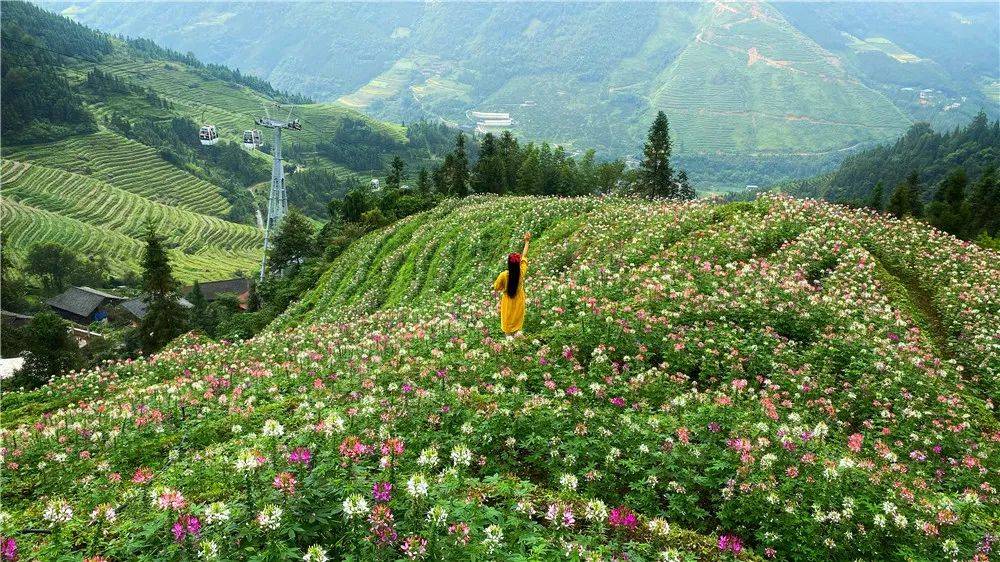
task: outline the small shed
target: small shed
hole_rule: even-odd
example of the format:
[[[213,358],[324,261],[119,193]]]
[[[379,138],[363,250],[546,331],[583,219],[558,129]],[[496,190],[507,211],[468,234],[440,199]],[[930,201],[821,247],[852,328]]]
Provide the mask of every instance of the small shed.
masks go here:
[[[44,301],[56,314],[75,323],[85,325],[107,318],[109,310],[114,306],[126,300],[125,298],[84,286],[85,287],[72,287],[59,295]]]

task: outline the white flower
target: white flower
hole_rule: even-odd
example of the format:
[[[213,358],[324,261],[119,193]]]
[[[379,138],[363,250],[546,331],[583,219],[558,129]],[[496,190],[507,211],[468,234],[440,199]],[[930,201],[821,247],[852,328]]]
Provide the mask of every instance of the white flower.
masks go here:
[[[491,554],[499,546],[503,539],[503,533],[502,528],[495,524],[489,526],[484,529],[484,533],[486,536],[483,543]]]
[[[670,533],[670,526],[668,522],[660,518],[653,518],[648,521],[647,525],[649,530],[655,535],[665,536]]]
[[[48,501],[42,517],[53,525],[68,522],[72,519],[73,511],[70,505],[63,499]]]
[[[237,471],[242,472],[246,472],[260,467],[263,463],[263,458],[257,451],[247,450],[239,454],[234,464]]]
[[[406,485],[408,493],[415,498],[424,497],[427,495],[429,488],[429,484],[425,476],[421,474],[413,474],[407,481]]]
[[[256,516],[256,521],[262,529],[272,531],[277,529],[281,523],[281,518],[283,514],[283,510],[273,505],[268,505]]]
[[[560,485],[566,489],[575,491],[577,487],[578,483],[578,478],[574,475],[566,473],[560,476],[559,481]]]
[[[317,545],[311,545],[308,549],[303,558],[303,562],[327,562],[328,559],[327,554],[321,546]]]
[[[455,466],[470,466],[472,459],[472,453],[470,449],[463,444],[461,444],[454,447],[451,452],[451,457]]]
[[[439,461],[437,448],[431,447],[423,450],[420,455],[417,461],[418,465],[423,466],[435,466]]]
[[[606,504],[602,501],[598,499],[591,500],[586,503],[584,511],[584,516],[587,520],[594,521],[604,521],[608,516],[608,512]]]
[[[343,503],[343,510],[349,519],[351,519],[368,513],[368,504],[364,497],[359,494],[353,494],[345,499]]]
[[[218,547],[216,543],[212,541],[204,540],[199,543],[197,554],[199,558],[207,560],[214,560],[218,558]]]
[[[428,522],[435,526],[443,526],[447,519],[448,513],[442,506],[436,505],[428,511],[426,518],[427,517]]]
[[[218,522],[224,522],[229,520],[231,515],[230,510],[226,504],[222,502],[214,502],[205,509],[204,516],[206,524],[212,524]]]
[[[273,419],[269,419],[264,422],[262,430],[262,434],[267,437],[281,437],[284,433],[285,429],[279,422]]]

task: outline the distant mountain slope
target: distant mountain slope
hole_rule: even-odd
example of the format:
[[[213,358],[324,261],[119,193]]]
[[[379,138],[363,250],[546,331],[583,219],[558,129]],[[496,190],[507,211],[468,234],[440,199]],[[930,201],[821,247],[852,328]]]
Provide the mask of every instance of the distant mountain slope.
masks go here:
[[[177,48],[263,74],[281,87],[340,102],[380,117],[404,121],[431,114],[468,127],[475,123],[471,110],[508,112],[519,133],[583,148],[596,147],[611,155],[637,153],[650,116],[665,109],[679,137],[678,152],[691,157],[780,154],[794,160],[796,155],[826,153],[898,136],[914,117],[947,127],[967,120],[982,106],[992,113],[1000,112],[998,5],[992,4],[930,4],[713,2],[701,4],[649,3],[440,3],[299,4],[221,3],[190,8],[130,5],[121,9],[84,1],[59,5],[72,17],[116,32],[150,36]],[[262,20],[268,21],[272,42],[257,41]],[[747,163],[730,160],[730,167]]]
[[[886,196],[911,173],[916,172],[923,188],[922,199],[931,200],[938,188],[938,184],[951,172],[957,168],[963,169],[970,183],[974,183],[986,170],[1000,168],[1000,121],[990,121],[985,114],[981,114],[965,126],[942,133],[936,132],[926,123],[915,124],[895,142],[877,146],[846,158],[832,173],[805,180],[779,185],[779,189],[799,196],[820,197],[833,201],[860,202],[866,201],[877,183],[883,183]]]

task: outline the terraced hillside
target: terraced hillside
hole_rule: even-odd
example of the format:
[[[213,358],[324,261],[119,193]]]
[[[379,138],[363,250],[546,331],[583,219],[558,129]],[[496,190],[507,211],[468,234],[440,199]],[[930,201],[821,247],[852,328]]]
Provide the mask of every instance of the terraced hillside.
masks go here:
[[[199,213],[223,217],[229,212],[231,206],[221,194],[219,188],[165,161],[154,149],[109,131],[100,131],[96,133],[39,145],[5,147],[4,158],[33,163],[90,177],[112,186],[164,204]]]
[[[312,292],[266,333],[240,345],[185,340],[154,357],[67,376],[39,390],[3,395],[4,528],[26,559],[103,555],[111,560],[144,558],[307,559],[551,560],[556,558],[654,560],[970,559],[991,548],[1000,515],[1000,429],[995,410],[1000,359],[999,255],[919,225],[819,202],[770,197],[746,204],[656,203],[615,199],[476,198],[408,218],[349,247]],[[521,336],[500,334],[490,282],[525,229],[535,233],[528,259],[528,320]],[[23,529],[49,528],[52,534],[23,533]]]
[[[260,230],[252,226],[233,223],[219,218],[151,200],[115,185],[130,185],[135,176],[108,174],[111,184],[83,175],[32,163],[3,159],[0,177],[4,187],[5,241],[14,252],[24,251],[34,243],[57,242],[86,255],[107,257],[114,272],[136,271],[142,252],[141,240],[149,224],[155,225],[158,233],[166,238],[176,275],[185,281],[231,275],[235,271],[252,271],[258,263],[263,238]],[[138,185],[135,187],[148,190],[149,186]]]
[[[290,132],[286,136],[287,141],[312,144],[324,140],[329,140],[344,128],[365,126],[373,130],[373,134],[385,136],[401,142],[406,142],[404,127],[369,118],[357,112],[332,103],[287,105],[281,111],[273,110],[274,101],[245,86],[234,85],[205,75],[196,69],[177,61],[149,60],[137,59],[134,54],[117,53],[106,61],[103,67],[141,86],[149,87],[174,104],[174,110],[199,122],[212,123],[216,125],[222,138],[241,143],[243,130],[253,127],[254,119],[264,114],[266,107],[274,112],[273,117],[284,118],[290,113],[303,123],[303,131]]]

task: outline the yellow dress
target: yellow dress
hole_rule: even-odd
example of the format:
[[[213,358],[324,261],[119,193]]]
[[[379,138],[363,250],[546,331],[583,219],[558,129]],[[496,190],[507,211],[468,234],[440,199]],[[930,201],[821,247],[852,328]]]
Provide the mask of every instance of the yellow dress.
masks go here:
[[[502,295],[499,305],[499,309],[502,330],[509,335],[522,329],[525,313],[525,304],[526,300],[525,285],[527,266],[526,260],[522,259],[520,266],[520,280],[517,293],[513,298],[509,297],[506,291],[508,276],[508,272],[504,271],[498,275],[493,285],[494,291],[500,291]]]

